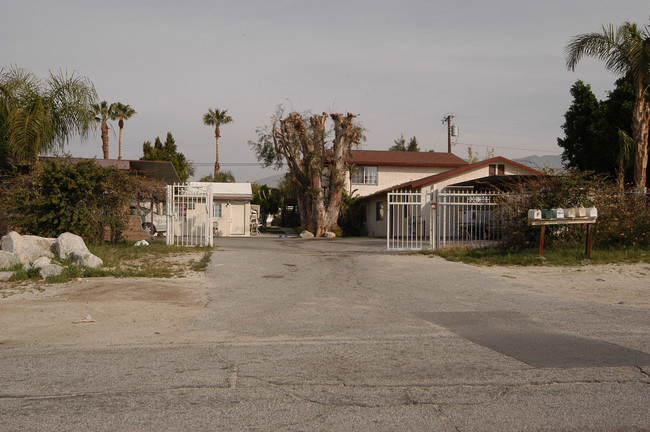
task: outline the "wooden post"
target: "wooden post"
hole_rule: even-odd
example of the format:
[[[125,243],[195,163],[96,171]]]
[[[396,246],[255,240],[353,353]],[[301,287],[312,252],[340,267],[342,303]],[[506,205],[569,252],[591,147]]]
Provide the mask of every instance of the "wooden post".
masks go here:
[[[586,232],[586,237],[585,254],[587,259],[590,259],[591,257],[592,242],[593,236],[593,226],[594,224],[589,223],[585,225],[587,225]]]
[[[538,254],[541,258],[543,255],[544,237],[545,229],[545,225],[541,225],[540,238],[539,249]]]

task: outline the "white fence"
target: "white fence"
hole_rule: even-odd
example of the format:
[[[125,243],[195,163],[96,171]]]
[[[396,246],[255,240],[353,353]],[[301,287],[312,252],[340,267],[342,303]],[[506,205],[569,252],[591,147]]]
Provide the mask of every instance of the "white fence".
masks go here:
[[[181,184],[167,185],[167,234],[166,241],[167,245],[200,246],[213,246],[213,226],[214,216],[213,195],[211,186],[200,187]]]
[[[497,198],[501,196],[500,192],[495,191],[476,193],[470,189],[456,188],[446,189],[437,194],[437,215],[436,248],[441,248],[458,245],[477,247],[487,246],[500,241],[502,236],[501,219],[497,214],[498,207]]]
[[[441,192],[397,192],[388,194],[387,245],[388,250],[406,250],[437,249],[459,245],[477,247],[486,246],[501,240],[501,221],[497,214],[499,192],[486,192],[478,193],[466,188],[446,188]]]

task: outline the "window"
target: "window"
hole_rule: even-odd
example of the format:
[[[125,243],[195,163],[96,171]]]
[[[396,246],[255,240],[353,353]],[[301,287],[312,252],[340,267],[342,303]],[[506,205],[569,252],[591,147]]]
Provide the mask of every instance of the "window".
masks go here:
[[[351,181],[352,184],[364,184],[377,185],[377,166],[359,166],[354,169],[352,174]]]
[[[500,175],[505,175],[505,165],[503,164],[497,164],[499,165],[494,164],[490,164],[489,167],[489,176]]]
[[[376,219],[377,221],[381,221],[384,220],[384,202],[382,201],[378,201],[376,204]]]
[[[214,203],[213,206],[213,213],[215,218],[221,218],[222,216],[222,203]]]

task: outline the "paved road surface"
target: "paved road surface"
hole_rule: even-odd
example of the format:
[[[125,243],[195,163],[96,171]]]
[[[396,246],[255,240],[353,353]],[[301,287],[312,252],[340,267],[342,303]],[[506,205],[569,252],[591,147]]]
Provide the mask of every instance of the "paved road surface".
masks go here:
[[[569,431],[650,430],[650,319],[647,308],[560,299],[535,294],[514,281],[488,276],[478,268],[427,257],[386,254],[384,242],[372,240],[306,240],[277,238],[221,239],[207,272],[210,281],[206,314],[179,330],[203,335],[197,341],[160,344],[125,344],[102,347],[46,345],[0,348],[0,431],[147,431],[207,430],[448,431]]]

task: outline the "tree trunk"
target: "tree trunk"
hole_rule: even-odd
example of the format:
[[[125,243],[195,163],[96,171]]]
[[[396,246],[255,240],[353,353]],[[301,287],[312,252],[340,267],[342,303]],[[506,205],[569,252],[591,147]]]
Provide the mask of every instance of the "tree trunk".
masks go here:
[[[122,134],[123,126],[120,124],[119,135],[118,154],[118,159],[121,160],[122,158]],[[120,119],[120,123],[123,122]]]
[[[109,135],[108,126],[106,120],[102,120],[101,126],[101,130],[102,146],[104,159],[109,159]]]
[[[219,165],[219,143],[220,131],[218,126],[216,126],[215,129],[216,152],[215,164],[214,169],[214,179],[216,180],[219,170],[220,166]]]
[[[636,143],[634,166],[634,185],[636,190],[644,193],[646,185],[646,171],[648,159],[648,142],[650,122],[650,104],[646,101],[644,92],[637,95],[633,111],[633,121],[632,123],[633,137]]]

